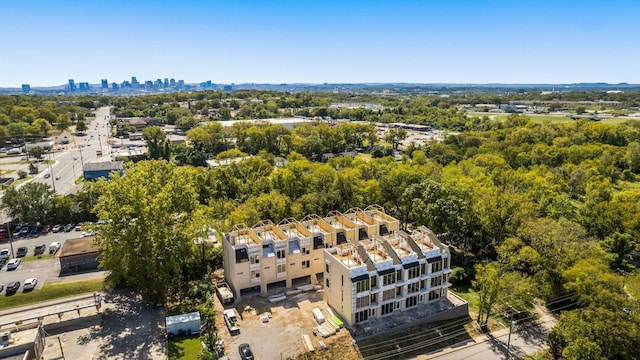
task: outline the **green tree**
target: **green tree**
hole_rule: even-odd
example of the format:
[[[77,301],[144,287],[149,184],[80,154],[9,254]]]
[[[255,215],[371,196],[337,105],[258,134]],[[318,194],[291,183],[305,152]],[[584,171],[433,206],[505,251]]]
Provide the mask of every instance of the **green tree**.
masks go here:
[[[638,242],[628,233],[623,233],[615,232],[615,233],[607,237],[600,242],[602,248],[610,255],[611,261],[611,268],[615,270],[618,269],[623,269],[628,270],[631,266],[628,260],[631,252],[635,250]]]
[[[194,258],[198,259],[199,252],[195,242],[202,229],[208,229],[206,217],[198,204],[198,195],[193,181],[186,168],[179,168],[165,161],[142,161],[127,169],[124,176],[115,175],[112,180],[104,184],[96,209],[99,218],[108,220],[101,229],[96,241],[100,251],[100,266],[110,271],[109,279],[118,283],[122,282],[137,288],[145,299],[155,302],[162,302],[168,288],[178,280],[185,263]]]
[[[160,128],[155,126],[151,126],[143,129],[142,133],[143,137],[147,142],[148,153],[148,157],[153,160],[169,160],[170,156],[170,150],[169,141],[166,137],[165,132]]]
[[[406,130],[401,128],[392,128],[387,131],[384,137],[385,141],[386,141],[392,144],[393,149],[398,149],[399,144],[405,139],[407,138],[408,134]]]
[[[33,157],[37,159],[41,159],[44,154],[45,154],[45,150],[41,147],[39,146],[35,146],[31,148],[30,147],[29,153],[28,151],[29,156]]]
[[[72,123],[71,119],[69,115],[65,113],[66,114],[61,114],[57,116],[56,129],[61,130],[59,131],[64,131],[69,128],[72,124]]]
[[[626,153],[624,159],[628,167],[632,172],[636,173],[640,173],[640,142],[635,141],[628,144]]]
[[[37,127],[39,129],[42,136],[47,137],[48,133],[52,128],[52,127],[51,123],[47,120],[42,118],[37,118],[39,119],[34,120],[33,125]]]
[[[76,132],[80,133],[81,134],[85,132],[88,128],[84,120],[79,120],[76,124]]]
[[[45,218],[52,208],[54,202],[55,194],[48,185],[41,183],[31,182],[17,189],[13,186],[7,188],[2,199],[2,207],[11,218],[17,221],[35,224],[44,222]]]

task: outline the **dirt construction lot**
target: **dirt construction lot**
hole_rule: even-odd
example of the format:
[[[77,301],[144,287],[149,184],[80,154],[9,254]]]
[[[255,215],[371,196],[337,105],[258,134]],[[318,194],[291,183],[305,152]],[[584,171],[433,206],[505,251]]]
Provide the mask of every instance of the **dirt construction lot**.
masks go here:
[[[266,297],[258,295],[246,296],[241,301],[225,308],[234,308],[239,316],[240,335],[231,336],[224,322],[223,316],[218,316],[216,325],[219,330],[220,337],[224,340],[226,355],[232,360],[240,360],[238,345],[242,343],[250,344],[256,359],[290,359],[306,351],[301,335],[305,334],[309,336],[315,348],[319,349],[318,341],[321,340],[330,347],[334,341],[345,341],[345,337],[351,337],[347,329],[340,329],[336,335],[324,339],[313,335],[313,328],[318,325],[312,314],[312,308],[320,308],[325,316],[328,317],[327,307],[323,300],[323,291],[319,290],[288,297],[286,300],[275,303],[271,303]],[[260,317],[264,314],[272,314],[267,324],[262,322]],[[222,305],[216,301],[217,311],[222,314]]]

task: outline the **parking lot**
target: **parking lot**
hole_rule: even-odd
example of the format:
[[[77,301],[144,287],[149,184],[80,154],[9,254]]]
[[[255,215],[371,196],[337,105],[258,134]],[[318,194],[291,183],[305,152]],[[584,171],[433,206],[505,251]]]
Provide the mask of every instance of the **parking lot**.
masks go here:
[[[298,294],[276,303],[271,303],[268,298],[257,294],[246,296],[240,301],[226,307],[235,309],[238,315],[240,334],[235,336],[230,335],[223,318],[223,306],[216,300],[216,308],[219,315],[216,324],[219,334],[225,345],[225,354],[232,360],[241,360],[238,348],[241,343],[249,343],[256,359],[289,359],[306,352],[301,335],[305,334],[309,336],[316,351],[320,351],[319,341],[324,341],[330,348],[335,341],[351,343],[351,336],[346,329],[340,329],[336,335],[326,338],[313,335],[313,329],[318,325],[312,314],[312,309],[320,308],[327,317],[327,306],[323,300],[323,292],[321,290]],[[262,322],[261,317],[266,314],[270,314],[269,322]]]
[[[97,276],[103,276],[103,272],[61,277],[59,276],[60,266],[57,259],[46,257],[42,259],[33,259],[35,247],[39,245],[45,245],[45,255],[49,254],[50,243],[59,242],[63,247],[66,240],[80,237],[82,232],[80,231],[71,230],[70,232],[63,232],[20,236],[14,239],[11,244],[6,239],[0,243],[0,249],[10,249],[13,247],[14,254],[21,247],[27,247],[27,253],[25,257],[21,258],[21,264],[14,270],[8,270],[6,265],[0,269],[0,284],[5,284],[18,280],[22,285],[26,279],[31,278],[37,278],[38,282],[35,291],[41,288],[45,283],[58,282],[73,279],[74,281],[86,278],[94,278]],[[17,292],[23,292],[22,286]],[[5,289],[0,294],[5,294]]]

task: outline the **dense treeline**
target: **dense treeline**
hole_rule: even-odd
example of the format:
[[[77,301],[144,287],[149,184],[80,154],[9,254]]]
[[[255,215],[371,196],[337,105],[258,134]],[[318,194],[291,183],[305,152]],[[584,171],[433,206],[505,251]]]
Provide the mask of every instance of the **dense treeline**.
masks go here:
[[[423,146],[411,144],[400,161],[393,158],[335,157],[324,163],[309,161],[319,153],[369,145],[375,141],[370,125],[347,123],[336,126],[313,124],[291,130],[275,125],[257,126],[238,125],[226,132],[216,120],[187,130],[190,146],[179,146],[169,155],[158,131],[148,131],[147,137],[157,136],[156,160],[130,164],[123,178],[91,184],[76,196],[83,210],[98,204],[99,216],[113,219],[108,236],[114,239],[123,234],[152,249],[163,248],[175,234],[181,242],[171,245],[186,259],[184,263],[163,262],[152,258],[154,251],[138,251],[135,257],[117,255],[130,250],[130,242],[105,242],[103,251],[113,251],[108,258],[123,269],[141,269],[167,265],[169,274],[191,274],[200,252],[185,233],[196,233],[212,224],[222,232],[241,222],[250,226],[265,218],[277,223],[282,219],[379,204],[409,227],[423,225],[432,229],[455,250],[451,282],[474,284],[481,299],[477,320],[484,326],[494,314],[516,308],[518,316],[529,316],[534,297],[554,303],[559,298],[570,301],[548,340],[554,359],[640,359],[636,343],[640,340],[639,281],[631,258],[640,236],[640,125],[632,122],[618,126],[586,121],[536,124],[521,116],[512,115],[503,123],[483,118],[470,118],[455,110],[432,105],[433,97],[377,99],[384,108],[377,110],[327,108],[335,99],[332,94],[289,94],[266,92],[239,92],[232,95],[239,100],[262,99],[227,105],[239,116],[255,116],[254,110],[241,115],[242,107],[270,111],[267,102],[276,102],[278,116],[291,116],[284,109],[290,106],[298,111],[344,111],[360,113],[358,120],[413,122],[461,130],[459,134],[449,136],[442,142],[430,142]],[[216,103],[227,104],[228,93],[205,92],[192,95],[168,94],[151,97],[110,99],[122,112],[138,103],[142,112],[165,106],[166,112],[145,115],[166,117],[176,123],[195,114],[189,97],[208,102],[198,112]],[[246,154],[257,155],[213,170],[179,165],[203,163],[204,159],[234,157]],[[159,213],[165,228],[158,230],[159,243],[145,233]],[[174,281],[176,276],[168,276],[146,293],[156,297]],[[119,261],[137,261],[146,259],[143,267],[127,266]],[[173,197],[178,188],[182,201],[160,201]],[[145,282],[135,276],[129,280],[143,287]],[[370,101],[366,96],[359,95],[357,102]],[[143,202],[138,199],[151,196],[152,201]]]

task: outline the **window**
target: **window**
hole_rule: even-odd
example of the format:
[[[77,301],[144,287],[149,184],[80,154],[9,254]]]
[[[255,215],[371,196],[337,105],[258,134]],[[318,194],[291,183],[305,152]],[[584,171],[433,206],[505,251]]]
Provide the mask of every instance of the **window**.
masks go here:
[[[415,293],[419,291],[420,287],[418,282],[414,282],[416,283],[412,283],[408,284],[407,289],[407,294],[410,294]]]
[[[364,297],[356,298],[356,308],[361,308],[369,306],[370,302],[369,300],[370,300],[368,296],[366,296]]]
[[[441,292],[440,294],[440,289],[436,289],[438,290],[434,290],[429,293],[429,297],[428,300],[430,301],[435,300],[440,298]]]
[[[375,317],[376,315],[376,309],[374,308],[375,309],[370,309],[370,317]]]
[[[442,276],[438,276],[431,279],[431,287],[434,287],[442,285]]]
[[[330,272],[330,266],[327,262],[325,265],[325,272],[328,273]]]
[[[259,264],[260,260],[258,259],[260,259],[259,255],[251,255],[250,258],[250,264]]]
[[[402,296],[402,289],[404,289],[400,286],[401,287],[397,287],[396,290],[396,296]]]
[[[370,289],[370,281],[371,280],[368,279],[364,280],[356,282],[356,292],[359,293],[367,291],[371,290]]]
[[[395,297],[396,292],[395,289],[390,289],[392,290],[387,290],[383,292],[383,300],[381,301],[388,301],[394,299]]]
[[[371,294],[370,297],[370,303],[376,303],[377,301],[378,294],[377,293],[375,294]]]
[[[395,284],[396,280],[396,273],[392,273],[383,276],[383,286],[394,284]]]
[[[405,304],[405,308],[407,308],[412,307],[417,305],[417,301],[418,297],[417,296],[413,296],[406,299]]]
[[[328,278],[326,280],[325,278],[326,287],[329,288],[330,286],[330,282]]]
[[[286,264],[278,264],[277,267],[277,273],[282,273],[286,272]]]
[[[407,273],[408,279],[413,279],[419,277],[420,273],[420,269],[417,265],[416,267],[414,267],[407,269]]]
[[[442,271],[442,261],[437,261],[432,264],[432,273],[433,273],[437,272]]]
[[[390,313],[393,312],[394,308],[395,302],[393,302],[381,306],[381,315],[385,315]]]
[[[357,323],[365,321],[368,319],[368,310],[362,310],[364,311],[356,312],[355,315],[355,322]]]
[[[281,249],[276,251],[276,255],[277,259],[284,259],[286,255],[284,254],[286,253],[284,249]]]
[[[309,255],[310,251],[309,247],[302,247],[302,254],[307,255]]]
[[[377,276],[373,276],[370,278],[371,282],[371,287],[373,288],[377,287]]]
[[[309,268],[310,266],[310,262],[309,260],[305,260],[303,261],[302,262],[302,268]]]
[[[397,281],[402,281],[403,279],[402,274],[402,270],[400,269],[399,268],[396,272],[396,277]]]
[[[423,262],[420,266],[420,273],[423,274],[427,274],[426,268],[426,264],[424,263]]]
[[[260,277],[260,272],[257,270],[253,270],[255,271],[251,271],[251,279],[258,278]]]

